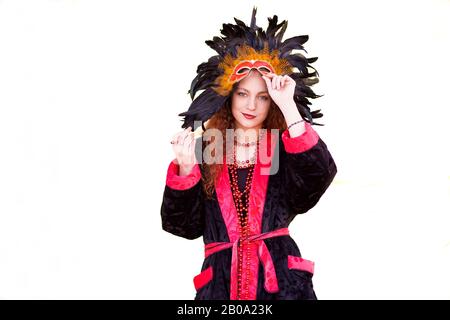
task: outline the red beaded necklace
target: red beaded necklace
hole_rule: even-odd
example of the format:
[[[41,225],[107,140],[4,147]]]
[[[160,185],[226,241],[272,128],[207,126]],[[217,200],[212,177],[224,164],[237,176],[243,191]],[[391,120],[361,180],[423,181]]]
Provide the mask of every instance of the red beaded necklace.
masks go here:
[[[231,174],[231,188],[239,222],[238,226],[241,239],[246,239],[249,235],[248,218],[249,198],[254,170],[254,163],[250,163],[246,161],[247,165],[246,166],[249,170],[247,175],[244,189],[242,192],[239,190],[237,169],[241,167],[236,160],[236,148],[235,146],[233,156],[233,163],[227,165]],[[250,270],[249,266],[250,262],[250,245],[245,243],[246,254],[247,252],[246,275],[247,275],[245,284],[242,283],[242,271],[244,266],[243,253],[244,248],[240,241],[238,249],[239,260],[238,267],[238,294],[237,299],[243,298],[248,299],[249,293],[249,274]],[[255,151],[254,159],[256,159],[256,155],[259,145],[259,139]]]

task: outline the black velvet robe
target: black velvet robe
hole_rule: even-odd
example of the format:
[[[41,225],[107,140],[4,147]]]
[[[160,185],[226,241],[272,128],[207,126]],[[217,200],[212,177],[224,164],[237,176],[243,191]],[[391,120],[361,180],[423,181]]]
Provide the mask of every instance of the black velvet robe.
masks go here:
[[[287,129],[280,135],[268,135],[266,153],[272,154],[270,163],[264,167],[259,158],[255,168],[250,198],[249,222],[251,226],[251,234],[260,234],[288,227],[297,214],[304,214],[315,205],[328,188],[337,173],[337,167],[325,143],[309,123],[305,123],[306,130],[301,136],[291,138]],[[213,199],[207,199],[202,188],[202,166],[196,165],[193,171],[187,176],[178,176],[178,167],[173,160],[169,165],[161,209],[162,229],[175,235],[189,239],[195,239],[202,236],[205,245],[215,243],[233,243],[238,241],[236,212],[232,198],[228,173],[226,166],[216,186]],[[314,263],[301,257],[300,251],[294,240],[287,234],[258,241],[259,245],[249,243],[249,270],[250,296],[246,299],[257,300],[298,299],[317,299],[312,282]],[[237,299],[235,287],[237,274],[232,265],[232,247],[206,256],[199,274],[194,279],[197,300],[210,299]],[[262,172],[263,167],[275,169],[269,174]],[[270,272],[272,264],[275,271]],[[269,265],[265,270],[264,264]]]

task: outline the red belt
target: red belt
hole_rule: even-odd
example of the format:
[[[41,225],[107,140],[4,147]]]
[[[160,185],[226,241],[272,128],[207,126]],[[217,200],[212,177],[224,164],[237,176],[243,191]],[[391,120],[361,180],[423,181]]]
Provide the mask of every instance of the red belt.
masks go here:
[[[250,236],[245,239],[238,238],[235,242],[218,242],[210,243],[205,245],[205,258],[214,253],[230,248],[232,248],[231,273],[230,294],[230,299],[234,301],[237,297],[237,280],[233,275],[237,275],[238,259],[238,248],[239,242],[244,243],[257,243],[257,248],[258,256],[263,266],[264,272],[264,286],[266,291],[270,293],[274,293],[279,291],[278,282],[273,261],[264,240],[265,239],[281,236],[289,235],[289,232],[288,228],[282,228],[273,231]]]

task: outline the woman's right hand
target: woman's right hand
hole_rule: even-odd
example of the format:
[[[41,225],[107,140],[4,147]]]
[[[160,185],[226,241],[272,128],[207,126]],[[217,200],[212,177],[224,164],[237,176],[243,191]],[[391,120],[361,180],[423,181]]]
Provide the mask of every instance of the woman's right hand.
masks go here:
[[[172,144],[176,159],[175,161],[179,166],[179,175],[182,176],[188,175],[192,170],[192,168],[196,165],[197,161],[195,155],[195,143],[194,134],[191,127],[189,127],[184,130],[174,135],[171,142]]]

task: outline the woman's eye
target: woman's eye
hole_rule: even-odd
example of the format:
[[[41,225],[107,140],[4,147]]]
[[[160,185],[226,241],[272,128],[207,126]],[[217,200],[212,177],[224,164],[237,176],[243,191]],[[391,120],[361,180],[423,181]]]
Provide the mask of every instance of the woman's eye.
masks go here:
[[[270,100],[269,99],[269,97],[265,96],[261,96],[258,98],[260,98],[264,101]],[[242,92],[241,92],[236,93],[240,96],[246,96],[246,93]]]

